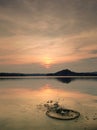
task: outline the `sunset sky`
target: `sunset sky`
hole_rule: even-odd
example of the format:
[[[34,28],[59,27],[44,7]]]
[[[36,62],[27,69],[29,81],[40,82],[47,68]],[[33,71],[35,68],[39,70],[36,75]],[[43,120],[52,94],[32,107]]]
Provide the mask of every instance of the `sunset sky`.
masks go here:
[[[97,0],[0,0],[0,72],[16,72],[33,73],[37,73],[56,72],[56,71],[68,68],[74,71],[97,71]]]

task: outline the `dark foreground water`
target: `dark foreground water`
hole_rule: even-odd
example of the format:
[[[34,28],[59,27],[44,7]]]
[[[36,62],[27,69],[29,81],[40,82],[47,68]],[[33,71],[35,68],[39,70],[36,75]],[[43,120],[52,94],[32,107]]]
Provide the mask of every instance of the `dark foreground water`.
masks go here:
[[[33,78],[29,77],[31,78],[18,78],[0,79],[0,130],[97,130],[97,79],[76,79],[72,78],[60,79]],[[46,110],[43,108],[43,104],[44,104],[49,100],[58,101],[61,105],[67,108],[75,110],[80,112],[81,116],[77,119],[69,121],[62,121],[50,118],[45,115]]]

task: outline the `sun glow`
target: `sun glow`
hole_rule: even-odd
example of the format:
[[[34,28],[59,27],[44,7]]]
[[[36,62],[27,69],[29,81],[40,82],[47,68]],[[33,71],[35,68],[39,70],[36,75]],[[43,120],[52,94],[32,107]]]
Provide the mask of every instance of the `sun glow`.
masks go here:
[[[46,68],[50,68],[51,65],[55,63],[54,62],[53,58],[46,56],[44,58],[43,56],[42,65],[46,67]]]

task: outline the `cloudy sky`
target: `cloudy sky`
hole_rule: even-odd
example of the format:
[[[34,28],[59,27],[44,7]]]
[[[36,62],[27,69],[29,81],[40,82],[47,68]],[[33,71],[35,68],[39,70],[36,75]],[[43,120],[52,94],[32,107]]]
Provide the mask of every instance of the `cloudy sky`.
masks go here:
[[[44,72],[54,72],[59,70],[68,68],[74,71],[97,71],[97,0],[0,0],[0,72],[27,72],[31,73]]]

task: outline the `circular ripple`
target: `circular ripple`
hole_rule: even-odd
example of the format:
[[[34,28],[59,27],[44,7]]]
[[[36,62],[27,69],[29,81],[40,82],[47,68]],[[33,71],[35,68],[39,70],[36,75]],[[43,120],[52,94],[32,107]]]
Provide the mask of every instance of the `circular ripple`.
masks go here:
[[[78,118],[80,115],[80,113],[76,111],[67,109],[63,109],[63,111],[62,109],[63,113],[58,113],[55,111],[47,111],[46,114],[47,116],[55,119],[64,120],[72,120]]]

